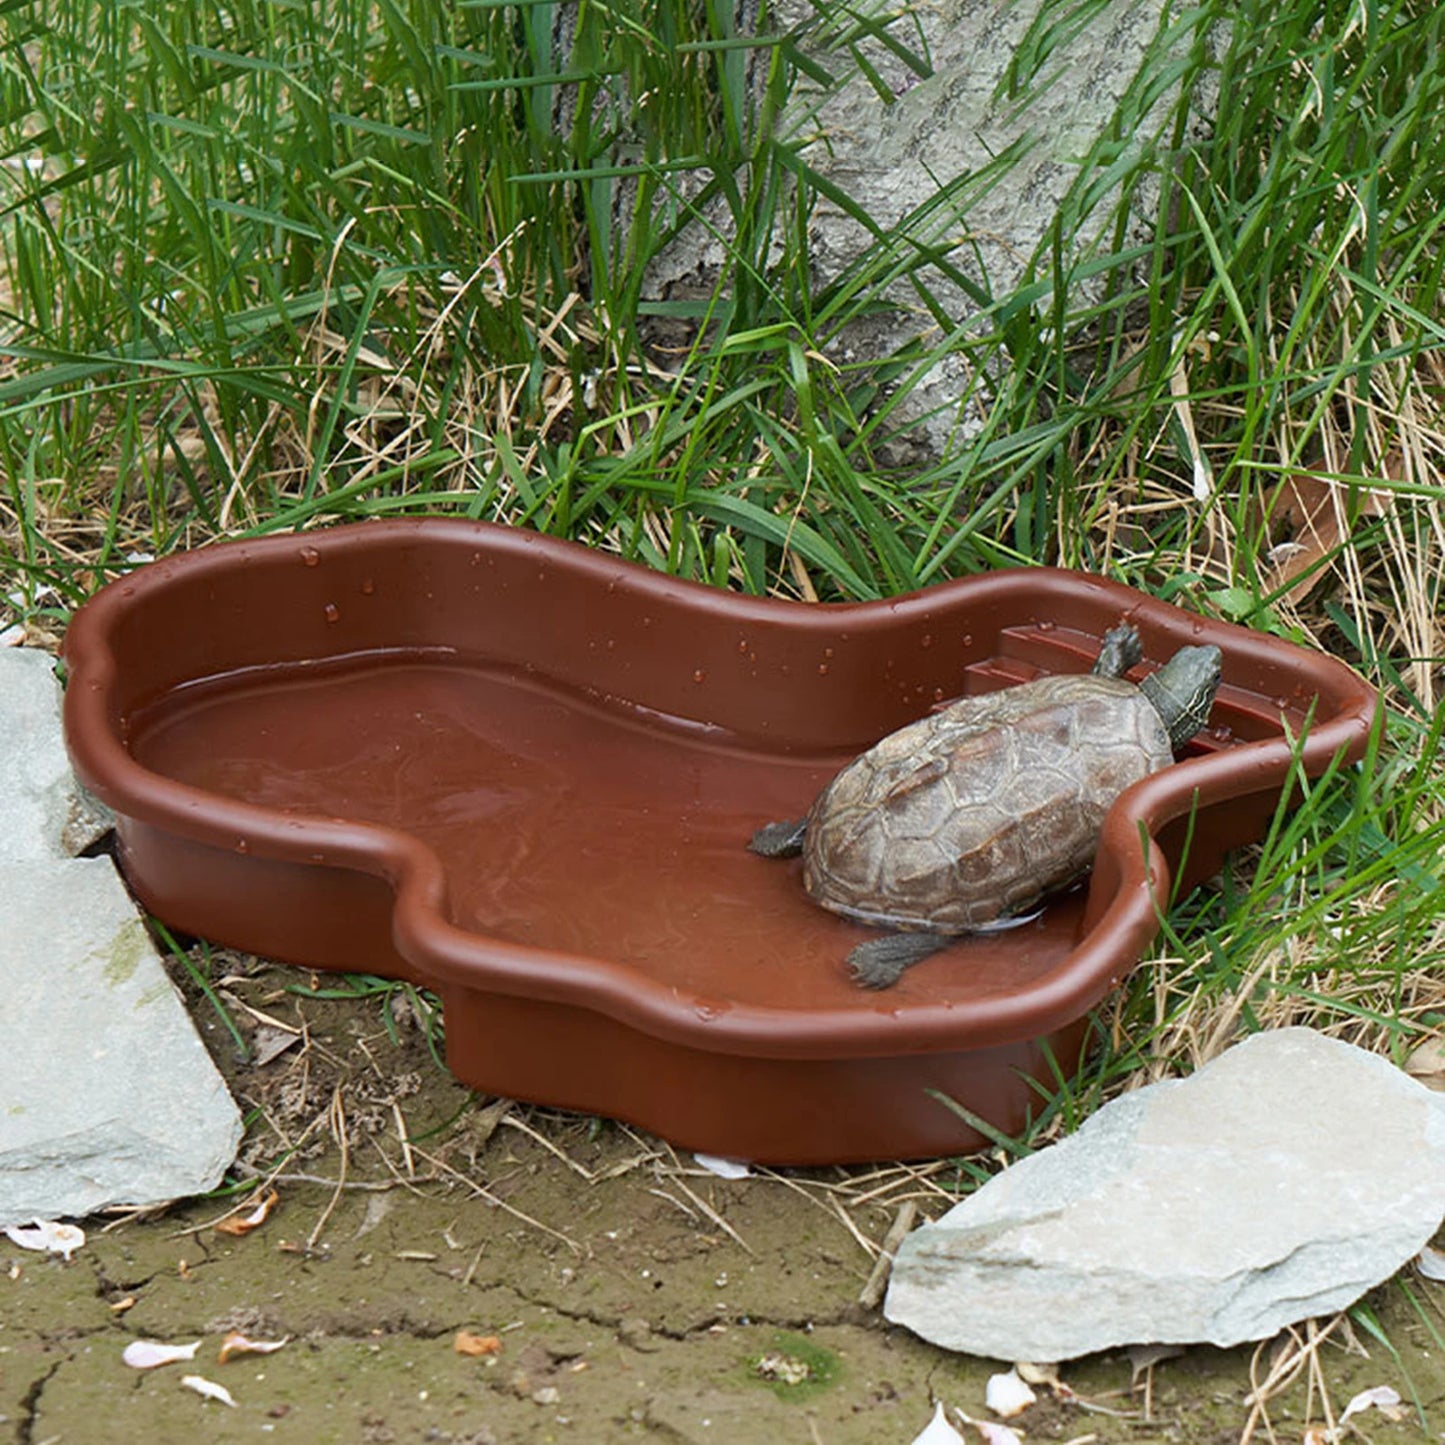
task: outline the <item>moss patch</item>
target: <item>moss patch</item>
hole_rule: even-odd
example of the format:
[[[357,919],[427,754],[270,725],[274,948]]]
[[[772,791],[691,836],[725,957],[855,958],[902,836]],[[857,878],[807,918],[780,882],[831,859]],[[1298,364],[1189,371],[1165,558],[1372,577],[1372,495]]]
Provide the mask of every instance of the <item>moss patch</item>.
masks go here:
[[[815,1397],[836,1384],[842,1374],[842,1365],[836,1354],[802,1335],[789,1332],[777,1332],[769,1349],[748,1359],[746,1368],[749,1379],[769,1386],[778,1398],[801,1403]]]
[[[102,975],[107,986],[113,989],[121,987],[132,979],[146,951],[147,938],[144,926],[139,919],[133,919],[122,925],[116,932],[111,942],[109,953],[103,966]]]

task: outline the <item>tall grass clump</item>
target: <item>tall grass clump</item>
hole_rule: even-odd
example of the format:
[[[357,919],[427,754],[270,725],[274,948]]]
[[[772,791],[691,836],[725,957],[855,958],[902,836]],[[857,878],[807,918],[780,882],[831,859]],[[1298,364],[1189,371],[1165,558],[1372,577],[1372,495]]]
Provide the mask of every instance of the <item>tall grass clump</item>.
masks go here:
[[[578,461],[626,453],[642,424],[635,386],[654,396],[637,333],[637,291],[648,260],[694,208],[722,195],[739,245],[759,223],[751,180],[756,113],[777,106],[781,43],[760,47],[735,34],[725,11],[661,1],[610,10],[542,4],[243,4],[230,7],[63,4],[19,10],[3,55],[6,181],[4,244],[10,373],[0,394],[0,450],[24,564],[75,601],[64,558],[36,515],[89,513],[97,496],[110,523],[162,550],[184,537],[396,506],[446,506],[574,531],[566,490]]]

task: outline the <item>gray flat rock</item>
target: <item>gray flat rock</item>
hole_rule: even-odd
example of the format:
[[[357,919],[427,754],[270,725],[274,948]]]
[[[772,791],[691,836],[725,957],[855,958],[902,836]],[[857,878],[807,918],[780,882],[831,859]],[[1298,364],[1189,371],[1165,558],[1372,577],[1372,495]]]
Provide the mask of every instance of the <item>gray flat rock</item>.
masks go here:
[[[6,981],[0,1024],[0,1226],[40,1218],[78,1217],[113,1204],[147,1204],[201,1192],[214,1186],[235,1156],[242,1132],[240,1116],[149,940],[144,926],[108,858],[0,866],[0,977]]]
[[[65,755],[53,659],[41,650],[0,649],[0,773],[0,1030],[0,1226],[43,1218],[77,1217],[113,1204],[148,1204],[213,1188],[235,1155],[242,1132],[239,1114],[151,944],[144,924],[109,860],[70,858],[109,828],[109,816],[75,783]]]
[[[1128,1344],[1210,1343],[1225,1346],[1269,1337],[1292,1322],[1341,1310],[1400,1268],[1432,1237],[1445,1213],[1445,1101],[1376,1055],[1297,1027],[1252,1036],[1183,1081],[1167,1081],[1128,1094],[1101,1109],[1075,1135],[1009,1168],[937,1221],[908,1236],[898,1252],[885,1305],[886,1317],[943,1347],[1004,1360],[1060,1360]]]
[[[107,810],[82,789],[71,772],[64,745],[60,719],[61,693],[54,675],[55,659],[40,649],[0,648],[0,723],[7,746],[0,748],[0,865],[12,861],[67,857],[80,852],[110,829],[111,820]]]

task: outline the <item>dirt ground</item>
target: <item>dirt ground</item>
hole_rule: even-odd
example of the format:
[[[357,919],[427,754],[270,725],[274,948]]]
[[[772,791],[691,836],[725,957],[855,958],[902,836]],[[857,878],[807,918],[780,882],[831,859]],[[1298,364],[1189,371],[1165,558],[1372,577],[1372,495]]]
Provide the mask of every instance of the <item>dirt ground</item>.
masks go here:
[[[138,1215],[87,1220],[88,1244],[69,1261],[26,1252],[0,1237],[0,1437],[22,1445],[259,1440],[329,1442],[767,1441],[770,1445],[911,1442],[928,1422],[935,1402],[984,1420],[986,1379],[1004,1366],[936,1350],[859,1303],[884,1235],[906,1201],[936,1217],[961,1185],[958,1165],[760,1172],[745,1180],[722,1180],[657,1140],[611,1122],[480,1098],[453,1082],[428,1051],[425,1014],[404,991],[321,998],[341,981],[228,955],[212,956],[224,1003],[252,1053],[245,1062],[215,1011],[176,970],[200,1027],[249,1120],[241,1164],[278,1198],[266,1221],[242,1234],[224,1232],[255,1209],[255,1188]],[[1445,1287],[1410,1278],[1374,1292],[1367,1317],[1323,1323],[1254,1350],[1192,1349],[1161,1361],[1120,1351],[1062,1367],[1071,1400],[1048,1391],[1012,1425],[1027,1442],[1305,1441],[1307,1424],[1329,1425],[1358,1390],[1393,1385],[1406,1404],[1396,1421],[1375,1410],[1351,1418],[1340,1437],[1383,1441],[1445,1440]],[[136,1339],[201,1345],[194,1360],[139,1373],[121,1362],[124,1346]],[[233,1329],[285,1347],[217,1362],[220,1342]],[[226,1387],[235,1405],[207,1399],[181,1383],[189,1373]],[[477,1355],[458,1351],[458,1334],[471,1334]],[[1250,1391],[1273,1375],[1261,1408]]]

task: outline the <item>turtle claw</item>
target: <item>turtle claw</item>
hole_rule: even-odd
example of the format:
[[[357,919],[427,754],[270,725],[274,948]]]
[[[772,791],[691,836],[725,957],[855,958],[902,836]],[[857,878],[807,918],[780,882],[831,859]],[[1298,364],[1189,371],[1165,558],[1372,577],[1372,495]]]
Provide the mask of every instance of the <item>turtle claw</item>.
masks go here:
[[[782,858],[799,856],[802,852],[807,819],[803,818],[769,823],[758,829],[753,835],[748,845],[750,851],[767,858]]]
[[[1120,678],[1143,658],[1143,644],[1139,634],[1133,623],[1125,622],[1105,632],[1098,657],[1091,670],[1094,675]]]
[[[861,987],[877,990],[893,986],[908,968],[945,948],[955,940],[950,936],[924,932],[902,932],[871,940],[854,948],[847,959],[854,981]]]

